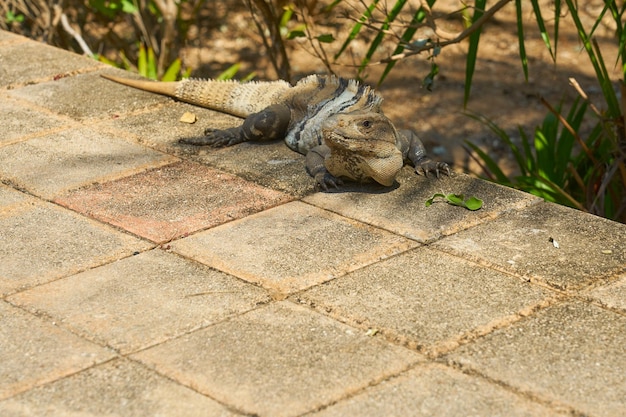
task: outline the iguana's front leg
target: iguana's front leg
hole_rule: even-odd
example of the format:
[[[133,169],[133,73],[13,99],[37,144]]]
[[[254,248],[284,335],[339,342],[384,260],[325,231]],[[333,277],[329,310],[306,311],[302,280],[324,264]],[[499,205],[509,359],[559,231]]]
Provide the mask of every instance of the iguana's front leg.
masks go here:
[[[327,169],[324,162],[327,156],[330,155],[331,149],[325,145],[320,145],[310,150],[306,155],[305,164],[306,170],[309,175],[315,179],[317,185],[324,191],[328,191],[329,187],[338,188],[338,186],[343,185],[343,182],[338,178],[332,175]]]
[[[222,130],[216,129],[205,129],[205,136],[200,137],[184,138],[179,141],[182,143],[201,146],[223,147],[229,146],[248,141],[267,141],[283,139],[290,123],[291,115],[290,109],[285,105],[277,104],[266,108],[260,112],[251,115],[246,118],[241,126]]]
[[[397,146],[403,154],[405,161],[410,161],[414,167],[417,174],[428,176],[429,171],[434,173],[438,179],[441,171],[450,176],[450,169],[447,163],[443,162],[437,162],[430,159],[426,153],[425,147],[417,135],[412,130],[400,130],[398,132],[399,136]]]

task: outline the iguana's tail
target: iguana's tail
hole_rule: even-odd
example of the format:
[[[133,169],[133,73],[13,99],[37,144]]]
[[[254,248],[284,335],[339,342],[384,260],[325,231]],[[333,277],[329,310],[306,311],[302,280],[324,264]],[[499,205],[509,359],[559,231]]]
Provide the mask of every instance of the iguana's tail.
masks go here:
[[[280,103],[285,92],[291,88],[290,84],[284,81],[256,82],[241,83],[234,81],[187,79],[176,82],[161,82],[148,80],[132,79],[103,74],[102,77],[121,84],[142,90],[168,96],[191,104],[230,114],[244,118],[274,104]]]

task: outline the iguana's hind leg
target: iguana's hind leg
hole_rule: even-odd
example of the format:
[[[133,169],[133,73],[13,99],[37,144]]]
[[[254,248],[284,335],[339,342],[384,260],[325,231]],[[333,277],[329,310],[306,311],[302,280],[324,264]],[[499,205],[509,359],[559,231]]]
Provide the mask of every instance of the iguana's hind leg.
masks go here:
[[[286,105],[277,104],[266,108],[260,112],[252,114],[246,118],[241,126],[223,130],[215,129],[205,129],[205,136],[180,139],[180,142],[200,146],[225,147],[248,141],[267,141],[283,139],[288,128],[291,117],[291,113],[289,109]]]

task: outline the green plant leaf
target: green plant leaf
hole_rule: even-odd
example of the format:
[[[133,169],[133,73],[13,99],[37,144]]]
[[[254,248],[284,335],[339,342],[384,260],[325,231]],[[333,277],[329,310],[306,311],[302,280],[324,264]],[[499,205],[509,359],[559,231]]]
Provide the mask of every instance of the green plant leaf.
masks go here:
[[[373,11],[377,5],[380,0],[374,0],[366,9],[361,16],[358,21],[354,25],[347,38],[344,42],[339,50],[334,56],[334,60],[338,59],[348,46],[356,37],[359,33],[363,25],[371,16]]]
[[[287,39],[290,40],[297,38],[304,37],[306,37],[306,33],[304,31],[300,30],[292,30],[294,31],[290,31],[287,35]]]
[[[98,12],[104,15],[109,19],[113,19],[118,11],[121,9],[120,4],[115,1],[95,0],[89,0],[89,6],[96,10]]]
[[[386,30],[388,30],[391,24],[396,18],[408,0],[397,0],[393,7],[387,14],[375,38],[371,43],[365,56],[362,60],[358,70],[359,76],[364,71],[366,67],[370,62],[373,55],[380,45],[385,35]]]
[[[131,14],[137,12],[138,10],[136,6],[133,1],[127,0],[121,0],[121,9],[124,13]]]
[[[611,1],[607,1],[606,3],[605,1],[605,5],[600,13],[597,18],[592,28],[589,32],[589,36],[591,37],[594,35],[595,31],[597,28],[601,23],[604,16],[609,9],[613,9],[611,7],[611,5],[615,3]]]
[[[553,157],[550,152],[549,147],[548,140],[545,132],[540,128],[535,129],[534,144],[536,155],[537,167],[537,171],[544,176],[549,175],[550,165],[553,161]]]
[[[472,196],[465,200],[465,207],[470,210],[473,211],[480,209],[483,205],[483,201],[475,197]]]
[[[392,54],[392,56],[398,55],[404,51],[405,47],[404,45],[410,43],[420,24],[426,17],[426,13],[421,6],[414,14],[406,29],[402,35],[398,44]],[[389,73],[393,68],[397,61],[393,60],[388,62],[378,82],[379,87],[381,85]],[[428,7],[432,7],[436,0],[427,0]],[[423,44],[427,44],[431,40],[426,40]],[[419,46],[415,43],[412,43],[416,46]]]
[[[425,87],[428,91],[432,91],[432,87],[434,83],[434,79],[439,72],[439,68],[437,64],[435,62],[431,62],[431,69],[429,73],[424,79],[422,82],[423,87]]]
[[[288,23],[291,19],[294,11],[292,7],[290,6],[286,6],[282,15],[281,19],[279,23],[279,26],[281,29],[284,28],[286,29]]]
[[[18,23],[23,23],[24,19],[24,15],[22,14],[16,14],[10,10],[8,10],[5,15],[5,21],[7,24]]]
[[[218,75],[215,79],[218,80],[230,80],[234,78],[238,72],[240,68],[241,64],[239,63],[235,63]],[[257,76],[257,72],[252,72],[240,79],[240,82],[247,82],[253,79]]]
[[[573,148],[577,139],[568,128],[562,129],[556,146],[555,165],[554,169],[558,184],[562,182],[567,175],[567,168],[572,159]],[[584,117],[586,113],[588,105],[587,101],[581,101],[577,96],[566,118],[563,122],[568,124],[572,131],[576,133],[580,131]]]
[[[121,50],[120,53],[120,57],[122,61],[122,65],[125,70],[129,71],[134,68],[133,67],[132,63],[130,61],[126,56],[123,50]]]
[[[139,74],[143,76],[143,77],[147,77],[148,75],[148,63],[147,52],[145,47],[142,43],[139,48],[138,59],[137,67],[138,69]]]
[[[152,47],[149,47],[147,51],[148,52],[147,71],[147,77],[151,79],[156,80],[157,78],[157,66],[156,59],[154,51]]]
[[[605,7],[609,7],[614,21],[616,24],[616,33],[618,40],[619,38],[618,54],[616,58],[616,66],[618,66],[621,58],[622,63],[623,81],[626,82],[626,25],[624,21],[624,15],[626,12],[626,4],[622,2],[622,6],[621,10],[617,10],[617,4],[613,1],[605,1]],[[597,18],[597,24],[601,23],[602,15]],[[622,110],[626,113],[626,109]]]
[[[440,193],[436,193],[429,199],[425,202],[425,206],[427,207],[431,206],[436,198],[445,198],[445,195]]]
[[[178,74],[181,68],[182,62],[180,58],[177,58],[172,62],[163,75],[161,79],[161,81],[176,81],[177,79]]]
[[[214,79],[219,80],[229,80],[233,79],[236,74],[239,70],[240,66],[240,63],[235,63],[228,68],[220,74]]]
[[[572,0],[565,0],[572,18],[576,26],[578,32],[579,38],[588,54],[595,71],[597,80],[603,93],[604,98],[608,107],[608,113],[610,117],[617,118],[621,116],[621,109],[617,97],[610,80],[607,75],[602,58],[595,53],[599,52],[599,48],[594,48],[591,38],[588,35],[579,17],[577,7]],[[622,57],[625,54],[622,48]],[[620,38],[620,43],[623,41]]]
[[[541,7],[539,4],[538,0],[531,0],[536,19],[540,32],[540,33],[545,45],[549,52],[553,61],[556,62],[556,57],[555,52],[551,46],[550,39],[549,35],[545,26],[545,23],[541,13]]]
[[[554,55],[556,61],[557,54],[557,50],[559,38],[559,26],[561,14],[561,0],[553,0],[554,14]]]
[[[335,41],[335,39],[333,35],[331,34],[323,34],[316,37],[316,38],[319,42],[326,43],[331,43]]]
[[[493,122],[485,117],[466,111],[465,114],[490,128],[511,150],[519,167],[523,170],[527,166],[530,153],[522,154],[507,133]],[[502,172],[495,162],[477,147],[470,144],[466,141],[466,142],[485,162],[491,171],[498,178],[497,182],[505,182],[509,180]]]
[[[427,207],[431,206],[436,198],[442,198],[449,204],[465,208],[469,210],[474,211],[482,208],[483,201],[477,198],[472,196],[466,199],[463,194],[456,194],[452,193],[445,195],[440,193],[436,193],[429,199],[425,202],[425,206]]]
[[[601,87],[608,105],[608,111],[610,116],[617,119],[622,116],[621,108],[615,90],[611,81],[611,77],[607,69],[599,46],[596,39],[592,39],[592,43],[597,59],[598,65],[602,75],[604,82]]]
[[[522,4],[523,0],[516,0],[516,15],[518,36],[519,52],[523,70],[524,74],[525,81],[528,82],[528,61],[526,53],[524,35],[523,23]]]
[[[115,61],[110,60],[104,56],[99,54],[97,55],[96,56],[98,61],[114,67],[119,67]]]
[[[322,10],[325,13],[327,13],[333,10],[336,6],[342,2],[344,1],[342,0],[335,0],[330,4],[328,5],[323,7]]]
[[[257,75],[257,73],[253,71],[254,72],[251,72],[243,78],[242,77],[241,82],[247,82],[253,80]]]
[[[114,19],[118,14],[122,13],[131,14],[137,12],[138,10],[136,6],[132,0],[89,0],[89,6],[110,19]]]
[[[505,175],[496,162],[485,152],[474,144],[466,140],[465,144],[478,155],[485,164],[490,172],[495,178],[492,178],[497,182],[503,184],[509,184],[510,182],[509,178]]]
[[[464,195],[460,194],[454,194],[450,193],[452,194],[447,194],[445,197],[448,203],[449,203],[456,206],[463,206],[464,202]]]
[[[469,40],[469,46],[466,61],[466,73],[464,91],[464,107],[466,107],[469,100],[471,90],[471,86],[476,63],[479,41],[482,28],[478,28],[475,32],[470,35]],[[476,0],[474,12],[472,19],[472,23],[476,22],[484,13],[486,4],[486,0]]]
[[[521,175],[528,175],[528,173],[536,171],[536,166],[537,164],[532,151],[531,146],[531,141],[528,135],[521,126],[518,126],[518,131],[520,135],[522,145],[524,154],[523,159],[520,154],[520,156],[516,155],[516,160],[520,169]]]

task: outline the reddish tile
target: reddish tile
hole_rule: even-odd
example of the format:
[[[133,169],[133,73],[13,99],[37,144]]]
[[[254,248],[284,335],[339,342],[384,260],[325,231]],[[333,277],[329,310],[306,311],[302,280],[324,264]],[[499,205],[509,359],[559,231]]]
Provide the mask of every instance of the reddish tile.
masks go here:
[[[198,164],[183,162],[158,168],[118,180],[73,191],[57,199],[58,203],[156,242],[164,242],[250,214],[287,201],[292,198],[285,194],[255,185],[235,176]]]

